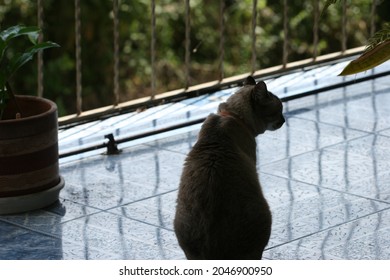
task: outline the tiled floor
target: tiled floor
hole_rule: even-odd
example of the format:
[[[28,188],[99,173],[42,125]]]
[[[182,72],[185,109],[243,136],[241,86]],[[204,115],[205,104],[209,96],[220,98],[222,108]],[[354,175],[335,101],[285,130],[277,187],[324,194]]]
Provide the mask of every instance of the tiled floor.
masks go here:
[[[258,137],[258,170],[263,189],[273,214],[273,225],[271,239],[263,257],[267,259],[390,259],[390,77],[388,76],[284,103],[287,122],[280,130],[266,133]],[[180,132],[172,132],[170,136],[123,147],[122,154],[113,156],[96,155],[61,162],[61,173],[66,182],[59,203],[45,209],[17,215],[0,216],[0,259],[183,259],[184,255],[178,245],[173,230],[172,220],[174,216],[176,195],[182,166],[185,156],[195,142],[199,126],[195,126]]]

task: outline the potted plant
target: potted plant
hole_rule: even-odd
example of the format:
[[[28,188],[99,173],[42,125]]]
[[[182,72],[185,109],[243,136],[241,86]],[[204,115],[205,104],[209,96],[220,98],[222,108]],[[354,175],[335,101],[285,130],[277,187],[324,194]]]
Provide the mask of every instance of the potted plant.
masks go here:
[[[10,84],[10,80],[20,68],[33,58],[35,54],[47,48],[58,47],[57,43],[49,42],[38,43],[38,37],[41,29],[32,26],[28,27],[16,25],[0,32],[0,214],[6,214],[29,211],[50,205],[58,199],[59,193],[64,185],[64,179],[59,175],[58,156],[58,132],[57,109],[56,104],[49,100],[33,96],[27,96],[15,95]],[[17,38],[28,39],[32,46],[22,52],[10,51],[10,44]]]

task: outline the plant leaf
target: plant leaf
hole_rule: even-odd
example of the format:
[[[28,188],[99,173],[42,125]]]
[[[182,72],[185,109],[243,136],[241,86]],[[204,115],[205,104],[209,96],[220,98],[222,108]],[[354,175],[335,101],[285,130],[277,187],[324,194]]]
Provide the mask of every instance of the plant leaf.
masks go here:
[[[4,55],[7,47],[11,39],[15,38],[16,37],[25,35],[29,37],[30,41],[36,46],[40,30],[39,28],[34,26],[26,27],[22,25],[17,25],[7,28],[7,29],[0,32],[0,63],[3,61]]]
[[[20,36],[26,35],[29,36],[36,36],[35,34],[39,35],[40,30],[39,28],[34,26],[27,27],[20,25],[16,25],[18,26],[13,26],[1,32],[0,31],[0,36],[2,40],[7,42],[13,38]]]
[[[6,44],[7,45],[5,41],[0,37],[0,64],[2,63],[6,48]]]
[[[385,23],[382,29],[375,33],[372,37],[368,39],[368,43],[365,52],[367,52],[374,48],[376,46],[385,41],[390,39],[390,23]]]
[[[381,64],[390,59],[390,39],[377,45],[370,50],[364,53],[359,57],[348,64],[338,76],[342,76],[354,74],[368,70],[373,68]]]
[[[38,52],[42,50],[54,47],[59,47],[59,45],[53,42],[47,41],[49,42],[45,42],[37,44],[30,48],[24,53],[20,55],[15,57],[14,59],[10,61],[10,64],[8,70],[8,74],[10,78],[18,69],[29,61],[32,60],[33,56]]]
[[[8,40],[11,37],[18,33],[21,28],[21,26],[17,25],[18,26],[14,26],[10,27],[7,29],[0,32],[0,38],[4,41]]]

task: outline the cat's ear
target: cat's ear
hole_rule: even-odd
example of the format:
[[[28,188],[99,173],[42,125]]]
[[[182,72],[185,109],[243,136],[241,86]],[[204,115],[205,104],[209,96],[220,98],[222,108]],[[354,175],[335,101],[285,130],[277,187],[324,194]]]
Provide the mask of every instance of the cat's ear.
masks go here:
[[[256,101],[260,101],[271,96],[269,95],[266,84],[262,81],[259,81],[255,86],[252,92],[252,99],[253,97]]]
[[[227,105],[224,101],[223,103],[220,103],[217,110],[218,113],[224,111],[228,110],[227,109]]]
[[[248,76],[244,82],[243,84],[244,86],[249,85],[256,85],[256,81],[255,80],[252,76]]]

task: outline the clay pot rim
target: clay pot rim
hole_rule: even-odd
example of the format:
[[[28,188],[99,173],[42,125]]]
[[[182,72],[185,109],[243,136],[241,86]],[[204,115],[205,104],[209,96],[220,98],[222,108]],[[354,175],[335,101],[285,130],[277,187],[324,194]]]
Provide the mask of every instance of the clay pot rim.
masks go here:
[[[40,102],[48,104],[50,107],[49,109],[41,113],[26,117],[23,117],[19,119],[12,119],[0,120],[0,125],[1,123],[5,124],[9,124],[14,122],[18,122],[36,119],[38,119],[46,115],[49,115],[57,111],[57,104],[52,101],[48,99],[42,97],[25,95],[15,95],[16,100],[17,99],[32,100],[35,102]]]

